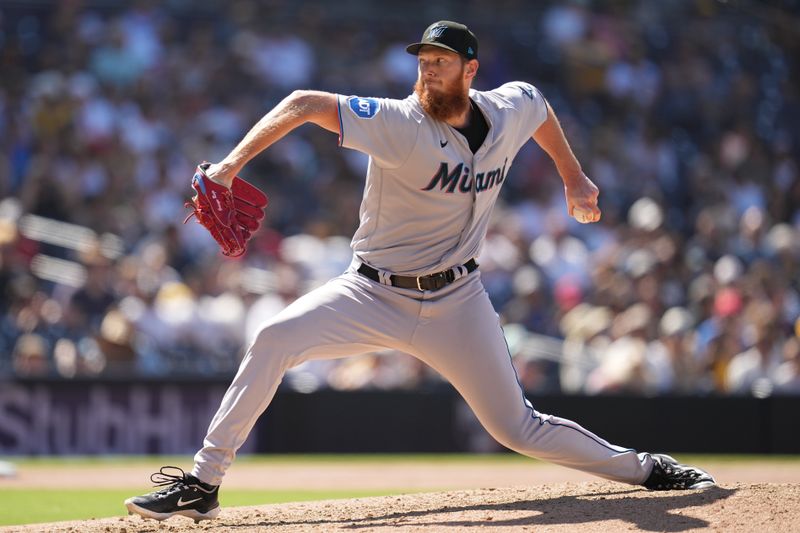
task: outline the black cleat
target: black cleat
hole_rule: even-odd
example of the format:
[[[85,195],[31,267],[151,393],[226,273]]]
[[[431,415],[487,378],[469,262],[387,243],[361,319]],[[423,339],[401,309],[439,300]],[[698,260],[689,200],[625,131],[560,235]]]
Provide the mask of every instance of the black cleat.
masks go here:
[[[177,515],[189,517],[197,522],[216,518],[220,511],[218,498],[219,486],[210,485],[202,482],[195,477],[174,466],[166,466],[161,468],[159,472],[151,475],[151,481],[157,486],[164,486],[164,488],[148,494],[127,499],[124,503],[128,510],[129,514],[135,513],[144,518],[149,518],[161,521]],[[172,475],[164,472],[169,469],[179,472],[179,475]]]
[[[653,471],[642,485],[651,490],[682,490],[705,489],[717,485],[712,476],[703,470],[698,468],[678,463],[673,457],[663,454],[650,454],[653,460]]]

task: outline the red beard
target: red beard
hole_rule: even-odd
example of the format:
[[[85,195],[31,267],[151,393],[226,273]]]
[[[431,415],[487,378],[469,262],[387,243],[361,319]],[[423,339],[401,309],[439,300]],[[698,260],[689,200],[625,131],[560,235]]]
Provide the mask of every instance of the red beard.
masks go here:
[[[457,80],[448,85],[432,90],[425,88],[420,79],[418,79],[414,86],[414,92],[416,93],[425,112],[433,118],[440,121],[445,121],[458,115],[465,111],[469,105],[468,93],[464,91]]]

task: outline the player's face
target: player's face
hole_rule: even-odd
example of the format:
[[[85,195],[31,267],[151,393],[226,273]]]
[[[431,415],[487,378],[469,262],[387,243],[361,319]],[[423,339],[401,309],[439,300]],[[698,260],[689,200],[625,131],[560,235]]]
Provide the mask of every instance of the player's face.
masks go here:
[[[459,54],[434,46],[423,46],[418,54],[418,79],[424,88],[431,91],[450,92],[457,88],[467,94],[471,77],[465,76],[467,63]]]
[[[471,80],[474,75],[475,66],[464,60],[456,53],[433,46],[425,46],[418,53],[418,79],[415,85],[414,90],[417,94],[425,111],[434,118],[444,121],[461,113],[469,106],[468,93]]]

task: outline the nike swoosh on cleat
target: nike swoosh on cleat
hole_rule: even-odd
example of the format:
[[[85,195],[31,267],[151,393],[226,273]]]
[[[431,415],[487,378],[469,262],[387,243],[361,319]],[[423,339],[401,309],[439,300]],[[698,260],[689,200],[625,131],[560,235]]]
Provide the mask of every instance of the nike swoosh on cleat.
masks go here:
[[[202,497],[187,501],[183,501],[181,496],[177,502],[177,506],[182,507],[198,501],[202,499]]]
[[[444,148],[448,143],[450,141],[444,140],[446,141],[441,141],[440,139],[440,147]]]

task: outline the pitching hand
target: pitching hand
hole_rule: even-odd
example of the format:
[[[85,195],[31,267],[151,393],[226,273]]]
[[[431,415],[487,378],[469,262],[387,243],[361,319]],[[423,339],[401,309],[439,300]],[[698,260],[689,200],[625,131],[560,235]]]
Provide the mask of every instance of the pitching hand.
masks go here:
[[[568,214],[581,223],[590,223],[599,221],[601,217],[601,212],[598,206],[599,189],[582,171],[577,177],[565,183],[565,192]]]

